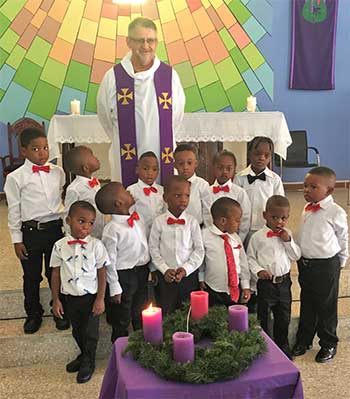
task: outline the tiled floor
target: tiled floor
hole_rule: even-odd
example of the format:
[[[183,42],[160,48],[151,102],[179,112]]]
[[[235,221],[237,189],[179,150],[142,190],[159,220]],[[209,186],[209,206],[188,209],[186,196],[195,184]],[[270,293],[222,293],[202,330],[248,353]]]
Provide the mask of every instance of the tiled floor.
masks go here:
[[[0,398],[29,399],[38,399],[50,397],[57,397],[61,399],[92,399],[97,398],[106,365],[107,360],[99,360],[92,380],[86,384],[80,385],[75,382],[75,374],[67,374],[63,363],[58,364],[36,365],[28,367],[18,367],[6,369],[0,369]],[[302,357],[296,359],[295,363],[300,369],[303,382],[304,392],[306,399],[350,398],[350,354],[350,329],[345,328],[342,332],[337,356],[333,361],[327,364],[318,364],[313,360],[318,350],[316,341],[315,348]],[[4,199],[0,203],[0,268],[1,272],[0,291],[21,289],[22,283],[21,267],[14,254],[7,228],[7,209]],[[287,192],[292,205],[292,209],[289,226],[294,232],[297,228],[300,214],[304,202],[301,192]],[[337,189],[335,196],[336,200],[348,211],[346,204],[347,194],[346,190]],[[345,299],[340,310],[342,317],[350,317],[349,299]],[[349,297],[349,281],[343,282],[345,295]],[[295,302],[294,307],[296,312],[299,303]],[[294,300],[297,300],[297,290],[294,295]],[[343,278],[348,281],[348,273]],[[296,274],[295,266],[292,273]],[[346,269],[350,269],[348,263]]]

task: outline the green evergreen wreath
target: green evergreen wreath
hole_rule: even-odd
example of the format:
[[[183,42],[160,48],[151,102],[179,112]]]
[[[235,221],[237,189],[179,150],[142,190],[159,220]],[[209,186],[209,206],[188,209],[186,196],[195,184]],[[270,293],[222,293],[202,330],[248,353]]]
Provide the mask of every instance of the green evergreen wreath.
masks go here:
[[[124,350],[124,354],[131,352],[134,358],[144,367],[152,370],[164,379],[197,384],[205,384],[232,379],[237,377],[250,366],[254,359],[267,350],[265,339],[260,334],[261,330],[254,316],[249,318],[249,331],[242,333],[228,330],[228,308],[218,306],[209,308],[209,313],[198,321],[191,320],[189,330],[194,336],[195,344],[204,338],[210,338],[214,342],[209,346],[203,346],[195,345],[195,361],[191,363],[178,363],[173,360],[172,355],[173,348],[172,343],[172,334],[179,331],[186,331],[186,320],[189,308],[188,304],[181,309],[165,317],[163,321],[163,331],[164,337],[163,344],[159,346],[154,346],[144,341],[142,330],[138,330],[130,334],[127,346]]]

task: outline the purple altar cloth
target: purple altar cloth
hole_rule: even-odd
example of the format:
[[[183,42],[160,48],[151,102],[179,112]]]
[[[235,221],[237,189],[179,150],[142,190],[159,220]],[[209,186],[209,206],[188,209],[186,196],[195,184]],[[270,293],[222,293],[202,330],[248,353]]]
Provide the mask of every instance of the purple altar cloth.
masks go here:
[[[204,385],[194,385],[163,380],[152,371],[145,369],[132,359],[130,354],[123,358],[122,353],[127,344],[127,338],[119,338],[114,345],[104,377],[99,398],[104,399],[230,399],[254,399],[258,398],[271,399],[303,399],[303,392],[300,374],[298,369],[280,350],[269,337],[263,333],[268,345],[268,351],[259,358],[253,362],[252,366],[237,379],[228,381]]]

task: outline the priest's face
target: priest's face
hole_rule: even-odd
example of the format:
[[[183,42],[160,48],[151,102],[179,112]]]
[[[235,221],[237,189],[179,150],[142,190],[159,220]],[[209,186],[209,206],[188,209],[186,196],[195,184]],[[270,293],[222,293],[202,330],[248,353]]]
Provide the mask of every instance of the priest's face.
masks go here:
[[[153,64],[156,50],[158,42],[157,37],[157,33],[153,29],[140,26],[136,26],[127,38],[127,44],[130,49],[132,53],[131,59],[135,72],[139,72],[147,70],[151,68]]]

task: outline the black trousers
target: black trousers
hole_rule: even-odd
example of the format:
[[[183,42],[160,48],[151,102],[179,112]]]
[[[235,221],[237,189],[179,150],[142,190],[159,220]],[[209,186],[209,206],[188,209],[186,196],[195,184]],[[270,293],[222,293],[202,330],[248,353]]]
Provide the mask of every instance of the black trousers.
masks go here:
[[[45,230],[39,230],[22,226],[23,241],[28,253],[28,260],[21,260],[23,274],[24,307],[28,317],[34,317],[41,316],[44,312],[40,302],[40,284],[43,279],[42,273],[43,257],[44,259],[45,275],[48,281],[50,288],[51,286],[51,269],[49,265],[52,249],[55,242],[63,237],[62,228],[58,226],[55,226]]]
[[[159,305],[162,309],[163,314],[167,314],[172,312],[181,307],[183,303],[190,300],[190,293],[193,291],[199,290],[198,269],[188,276],[183,278],[180,283],[173,282],[171,283],[166,282],[162,273],[157,270],[158,278],[158,285],[159,301]]]
[[[257,283],[257,290],[258,294],[257,299],[257,316],[263,329],[276,343],[282,350],[289,350],[288,335],[288,331],[291,314],[291,285],[292,283],[289,275],[285,280],[277,284],[273,284],[271,280],[265,280],[259,279]],[[273,324],[272,321],[272,313],[273,315]]]
[[[65,295],[66,310],[70,319],[72,327],[72,335],[80,349],[81,353],[80,357],[82,366],[95,366],[95,359],[96,351],[99,335],[99,316],[94,316],[92,312],[93,305],[97,295],[89,294],[85,294],[87,295],[79,296]]]
[[[228,306],[235,305],[236,303],[232,301],[230,295],[225,292],[218,292],[212,289],[206,284],[206,289],[204,289],[208,292],[209,296],[209,306],[222,305]]]
[[[141,311],[146,307],[147,299],[147,284],[149,269],[147,264],[143,266],[137,266],[132,269],[118,270],[119,282],[123,290],[120,304],[114,304],[107,299],[107,306],[106,311],[108,320],[112,326],[112,335],[111,339],[113,343],[117,338],[128,335],[128,328],[131,320],[134,331],[142,328],[142,322]]]
[[[340,261],[338,255],[327,259],[311,259],[309,260],[302,258],[298,261],[299,283],[301,288],[300,299],[301,303],[299,324],[297,334],[297,343],[303,345],[311,345],[315,334],[320,338],[319,343],[321,347],[333,347],[337,345],[338,339],[336,331],[338,320],[338,315],[337,310],[340,272]]]

